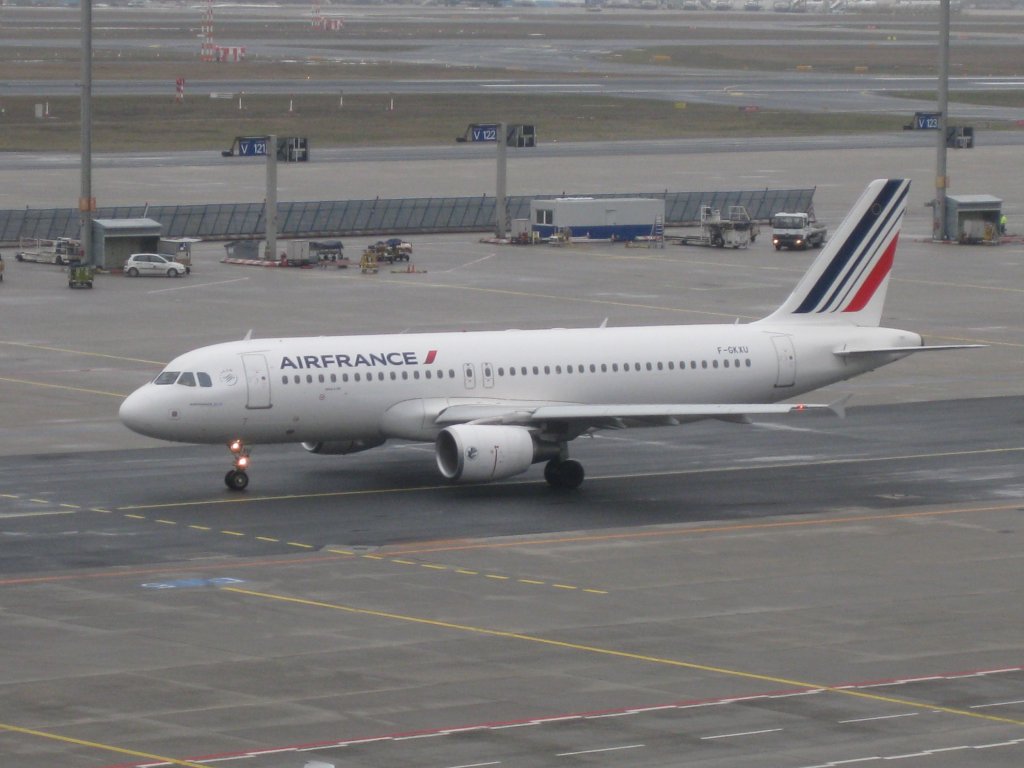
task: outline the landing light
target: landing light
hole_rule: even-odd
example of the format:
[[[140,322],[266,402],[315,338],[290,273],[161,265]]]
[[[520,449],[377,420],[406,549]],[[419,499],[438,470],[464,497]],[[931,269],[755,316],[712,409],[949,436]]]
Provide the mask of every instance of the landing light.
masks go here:
[[[243,470],[247,468],[249,463],[249,457],[244,455],[238,457],[235,462],[235,468],[239,470]]]
[[[229,449],[231,453],[236,454],[241,453],[243,448],[243,444],[241,440],[234,440],[229,445]]]

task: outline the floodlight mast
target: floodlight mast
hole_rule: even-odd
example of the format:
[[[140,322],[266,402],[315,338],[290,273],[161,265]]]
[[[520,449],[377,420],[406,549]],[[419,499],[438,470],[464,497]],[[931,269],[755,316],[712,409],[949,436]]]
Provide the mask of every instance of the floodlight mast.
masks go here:
[[[92,221],[96,208],[91,186],[91,158],[92,154],[91,119],[92,73],[92,0],[80,0],[80,19],[82,30],[81,66],[80,125],[80,194],[79,201],[80,237],[83,263],[89,264],[95,263],[92,245]]]
[[[947,150],[949,51],[950,13],[950,0],[940,0],[939,48],[937,93],[938,127],[936,142],[937,154],[933,216],[933,240],[947,240],[946,211],[946,191],[949,185],[947,173]]]
[[[507,125],[503,122],[498,122],[496,128],[497,175],[496,184],[496,238],[503,239],[508,232],[507,197]]]

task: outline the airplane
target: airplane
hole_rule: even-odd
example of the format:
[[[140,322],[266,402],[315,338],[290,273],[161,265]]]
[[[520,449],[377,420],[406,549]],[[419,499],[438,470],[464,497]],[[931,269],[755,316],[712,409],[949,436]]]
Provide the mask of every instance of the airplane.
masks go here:
[[[981,345],[926,346],[918,333],[879,326],[909,191],[909,179],[880,179],[872,181],[781,306],[765,318],[750,323],[498,331],[263,339],[247,338],[192,350],[172,360],[157,377],[128,396],[118,410],[123,424],[137,433],[164,440],[191,443],[227,444],[234,460],[224,482],[232,492],[247,488],[251,445],[296,442],[314,454],[339,455],[371,449],[391,439],[433,442],[440,475],[455,483],[480,483],[513,477],[544,461],[544,479],[555,488],[576,489],[585,479],[582,465],[568,456],[572,439],[602,429],[681,424],[707,418],[744,422],[763,414],[843,413],[843,404],[793,404],[780,401],[859,375],[918,352],[972,347]]]

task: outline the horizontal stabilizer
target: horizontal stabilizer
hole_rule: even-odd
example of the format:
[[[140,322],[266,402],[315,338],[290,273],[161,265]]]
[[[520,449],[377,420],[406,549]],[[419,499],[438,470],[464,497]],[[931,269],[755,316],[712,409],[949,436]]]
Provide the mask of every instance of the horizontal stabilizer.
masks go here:
[[[891,353],[906,354],[923,352],[957,350],[962,349],[985,348],[986,344],[962,344],[958,345],[905,346],[901,347],[859,348],[848,348],[833,351],[835,355],[842,357],[872,355]]]

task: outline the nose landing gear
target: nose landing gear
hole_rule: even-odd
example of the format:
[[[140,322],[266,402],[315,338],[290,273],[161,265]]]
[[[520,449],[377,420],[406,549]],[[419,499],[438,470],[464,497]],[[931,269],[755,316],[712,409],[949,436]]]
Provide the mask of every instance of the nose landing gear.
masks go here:
[[[227,472],[225,476],[225,483],[228,488],[233,491],[242,491],[247,487],[249,480],[246,470],[249,466],[249,451],[241,440],[235,440],[228,445],[229,449],[234,457],[234,468]]]

